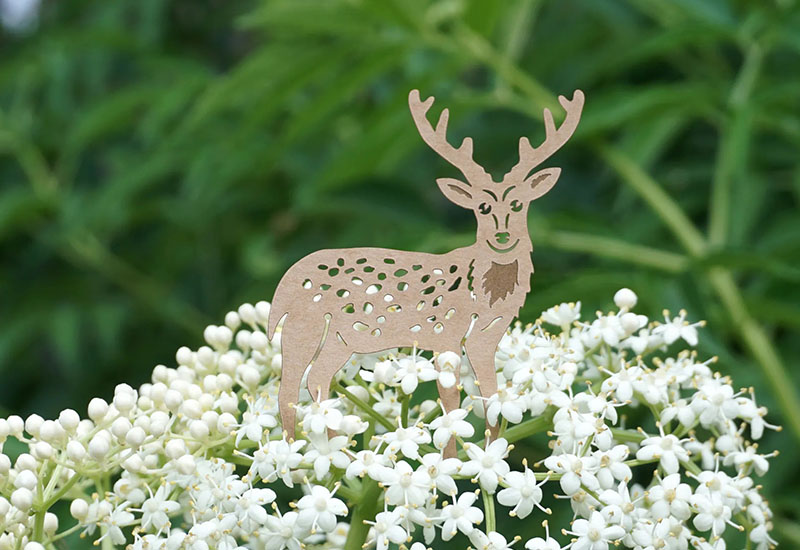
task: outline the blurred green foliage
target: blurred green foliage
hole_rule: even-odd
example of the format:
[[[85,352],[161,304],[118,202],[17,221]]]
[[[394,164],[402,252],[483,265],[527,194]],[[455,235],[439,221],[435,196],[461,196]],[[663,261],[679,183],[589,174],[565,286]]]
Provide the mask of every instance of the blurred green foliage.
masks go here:
[[[456,173],[421,142],[406,108],[407,91],[415,87],[451,109],[451,141],[473,135],[477,160],[498,176],[516,162],[519,136],[543,137],[542,108],[549,105],[560,116],[554,94],[583,89],[588,100],[578,133],[554,161],[564,168],[559,185],[529,214],[537,269],[522,319],[531,320],[544,308],[564,300],[582,300],[589,318],[596,307],[610,307],[614,290],[627,285],[640,295],[640,310],[658,318],[664,306],[710,321],[702,334],[701,357],[720,356],[719,368],[742,386],[752,385],[786,431],[766,437],[761,448],[784,450],[764,483],[778,513],[777,536],[790,545],[800,545],[794,493],[799,471],[791,456],[800,438],[800,408],[796,388],[800,341],[800,12],[793,1],[506,0],[290,0],[255,2],[128,0],[111,2],[69,1],[43,3],[38,29],[0,35],[0,367],[2,412],[53,414],[67,406],[82,410],[91,395],[109,395],[116,382],[143,383],[155,363],[170,364],[178,345],[201,345],[202,328],[242,302],[270,298],[280,276],[296,259],[318,248],[366,245],[439,252],[470,242],[475,220],[439,195],[434,179]]]

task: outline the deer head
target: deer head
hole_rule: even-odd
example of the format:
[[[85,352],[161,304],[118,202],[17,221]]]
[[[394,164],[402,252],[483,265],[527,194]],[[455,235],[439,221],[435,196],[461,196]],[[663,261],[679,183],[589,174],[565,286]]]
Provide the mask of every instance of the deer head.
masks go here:
[[[585,96],[580,90],[575,90],[572,101],[560,96],[559,101],[566,113],[566,118],[557,129],[551,111],[545,107],[543,117],[546,133],[545,141],[540,146],[533,148],[526,136],[519,140],[519,161],[498,183],[472,158],[473,146],[471,138],[467,137],[457,149],[447,141],[446,135],[449,112],[447,108],[443,110],[434,129],[426,116],[435,99],[431,97],[422,102],[418,90],[412,90],[409,95],[409,104],[412,116],[423,140],[436,152],[461,172],[465,179],[439,178],[437,183],[442,192],[451,202],[474,211],[478,223],[477,244],[488,246],[494,253],[503,254],[513,251],[523,242],[523,248],[528,248],[530,242],[527,227],[527,211],[529,203],[550,191],[557,181],[560,174],[560,168],[545,168],[530,174],[565,144],[575,131],[580,118]]]

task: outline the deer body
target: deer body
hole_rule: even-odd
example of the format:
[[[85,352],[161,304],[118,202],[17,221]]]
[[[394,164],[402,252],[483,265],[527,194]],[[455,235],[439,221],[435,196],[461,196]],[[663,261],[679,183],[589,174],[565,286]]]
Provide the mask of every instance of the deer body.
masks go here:
[[[421,103],[417,91],[411,91],[409,103],[420,134],[431,147],[461,170],[467,181],[445,178],[436,181],[444,194],[458,205],[474,210],[478,224],[476,243],[444,254],[433,254],[376,248],[331,249],[314,252],[294,264],[279,282],[270,313],[268,330],[270,338],[283,320],[281,337],[283,362],[279,398],[283,427],[293,433],[296,412],[290,404],[298,399],[303,374],[310,363],[307,386],[314,399],[327,399],[332,378],[353,353],[370,353],[414,345],[423,349],[460,352],[464,346],[484,398],[497,392],[494,354],[499,341],[525,301],[533,268],[531,257],[532,246],[527,228],[527,204],[550,190],[560,174],[559,168],[544,169],[529,177],[529,171],[562,145],[575,129],[584,98],[578,90],[572,102],[560,97],[568,118],[556,131],[550,113],[545,109],[546,143],[534,150],[525,138],[520,139],[520,162],[498,184],[473,160],[469,138],[456,150],[445,141],[448,110],[444,110],[435,131],[425,118],[433,98]],[[460,406],[459,389],[438,387],[446,410]]]

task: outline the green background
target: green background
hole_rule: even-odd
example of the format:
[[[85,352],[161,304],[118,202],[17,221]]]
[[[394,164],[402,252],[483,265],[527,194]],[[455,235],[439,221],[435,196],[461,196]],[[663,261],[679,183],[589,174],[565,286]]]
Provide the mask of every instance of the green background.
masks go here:
[[[554,95],[582,88],[588,100],[575,138],[552,161],[564,169],[558,186],[529,212],[536,271],[522,319],[533,320],[542,309],[564,300],[583,300],[585,314],[610,306],[614,290],[627,285],[640,295],[640,311],[659,319],[663,307],[688,309],[692,320],[709,320],[701,334],[700,355],[720,357],[717,367],[742,387],[753,386],[784,432],[766,434],[761,449],[781,449],[763,483],[776,512],[776,536],[789,547],[799,547],[796,450],[800,435],[800,403],[796,389],[800,319],[800,12],[793,1],[603,0],[530,1],[296,0],[255,2],[126,0],[102,1],[44,1],[38,27],[23,33],[0,33],[0,412],[54,415],[65,406],[83,410],[92,395],[110,396],[116,383],[142,384],[156,363],[173,364],[176,347],[201,345],[202,328],[242,302],[269,299],[284,269],[305,254],[324,247],[373,246],[440,252],[472,242],[475,218],[442,198],[433,180],[458,173],[421,143],[407,109],[407,92],[415,87],[451,109],[450,141],[473,135],[476,159],[498,178],[517,161],[517,139],[526,134],[535,143],[543,137],[542,108],[549,105],[561,117]]]

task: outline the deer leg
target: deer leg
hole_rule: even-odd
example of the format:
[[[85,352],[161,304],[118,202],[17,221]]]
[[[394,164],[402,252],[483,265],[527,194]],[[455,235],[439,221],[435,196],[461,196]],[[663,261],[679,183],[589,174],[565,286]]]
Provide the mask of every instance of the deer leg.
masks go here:
[[[460,407],[461,402],[460,387],[460,371],[456,369],[455,376],[455,384],[449,388],[444,386],[437,380],[438,391],[443,408],[445,412],[449,412]],[[445,458],[454,458],[457,456],[456,441],[452,437],[444,449],[444,454]],[[461,340],[456,345],[442,348],[442,350],[453,351],[460,354],[462,347]]]
[[[310,369],[307,382],[307,386],[312,398],[317,401],[322,401],[329,398],[330,386],[334,376],[344,365],[350,357],[352,353],[346,346],[333,338],[326,340],[331,344],[323,345],[317,358]]]
[[[498,323],[482,331],[470,335],[465,344],[466,352],[473,369],[482,397],[486,400],[497,392],[497,377],[495,361],[495,355],[497,347],[506,329],[505,324]],[[491,426],[487,417],[486,424],[492,439],[497,438],[499,426]]]
[[[315,353],[324,331],[324,322],[317,332],[304,323],[302,317],[294,317],[289,313],[282,328],[281,339],[282,354],[281,381],[279,387],[279,408],[283,428],[293,440],[296,436],[296,411],[295,406],[298,400],[303,376]],[[309,332],[313,333],[318,332],[318,338],[313,340],[313,345],[302,345],[308,341]]]

